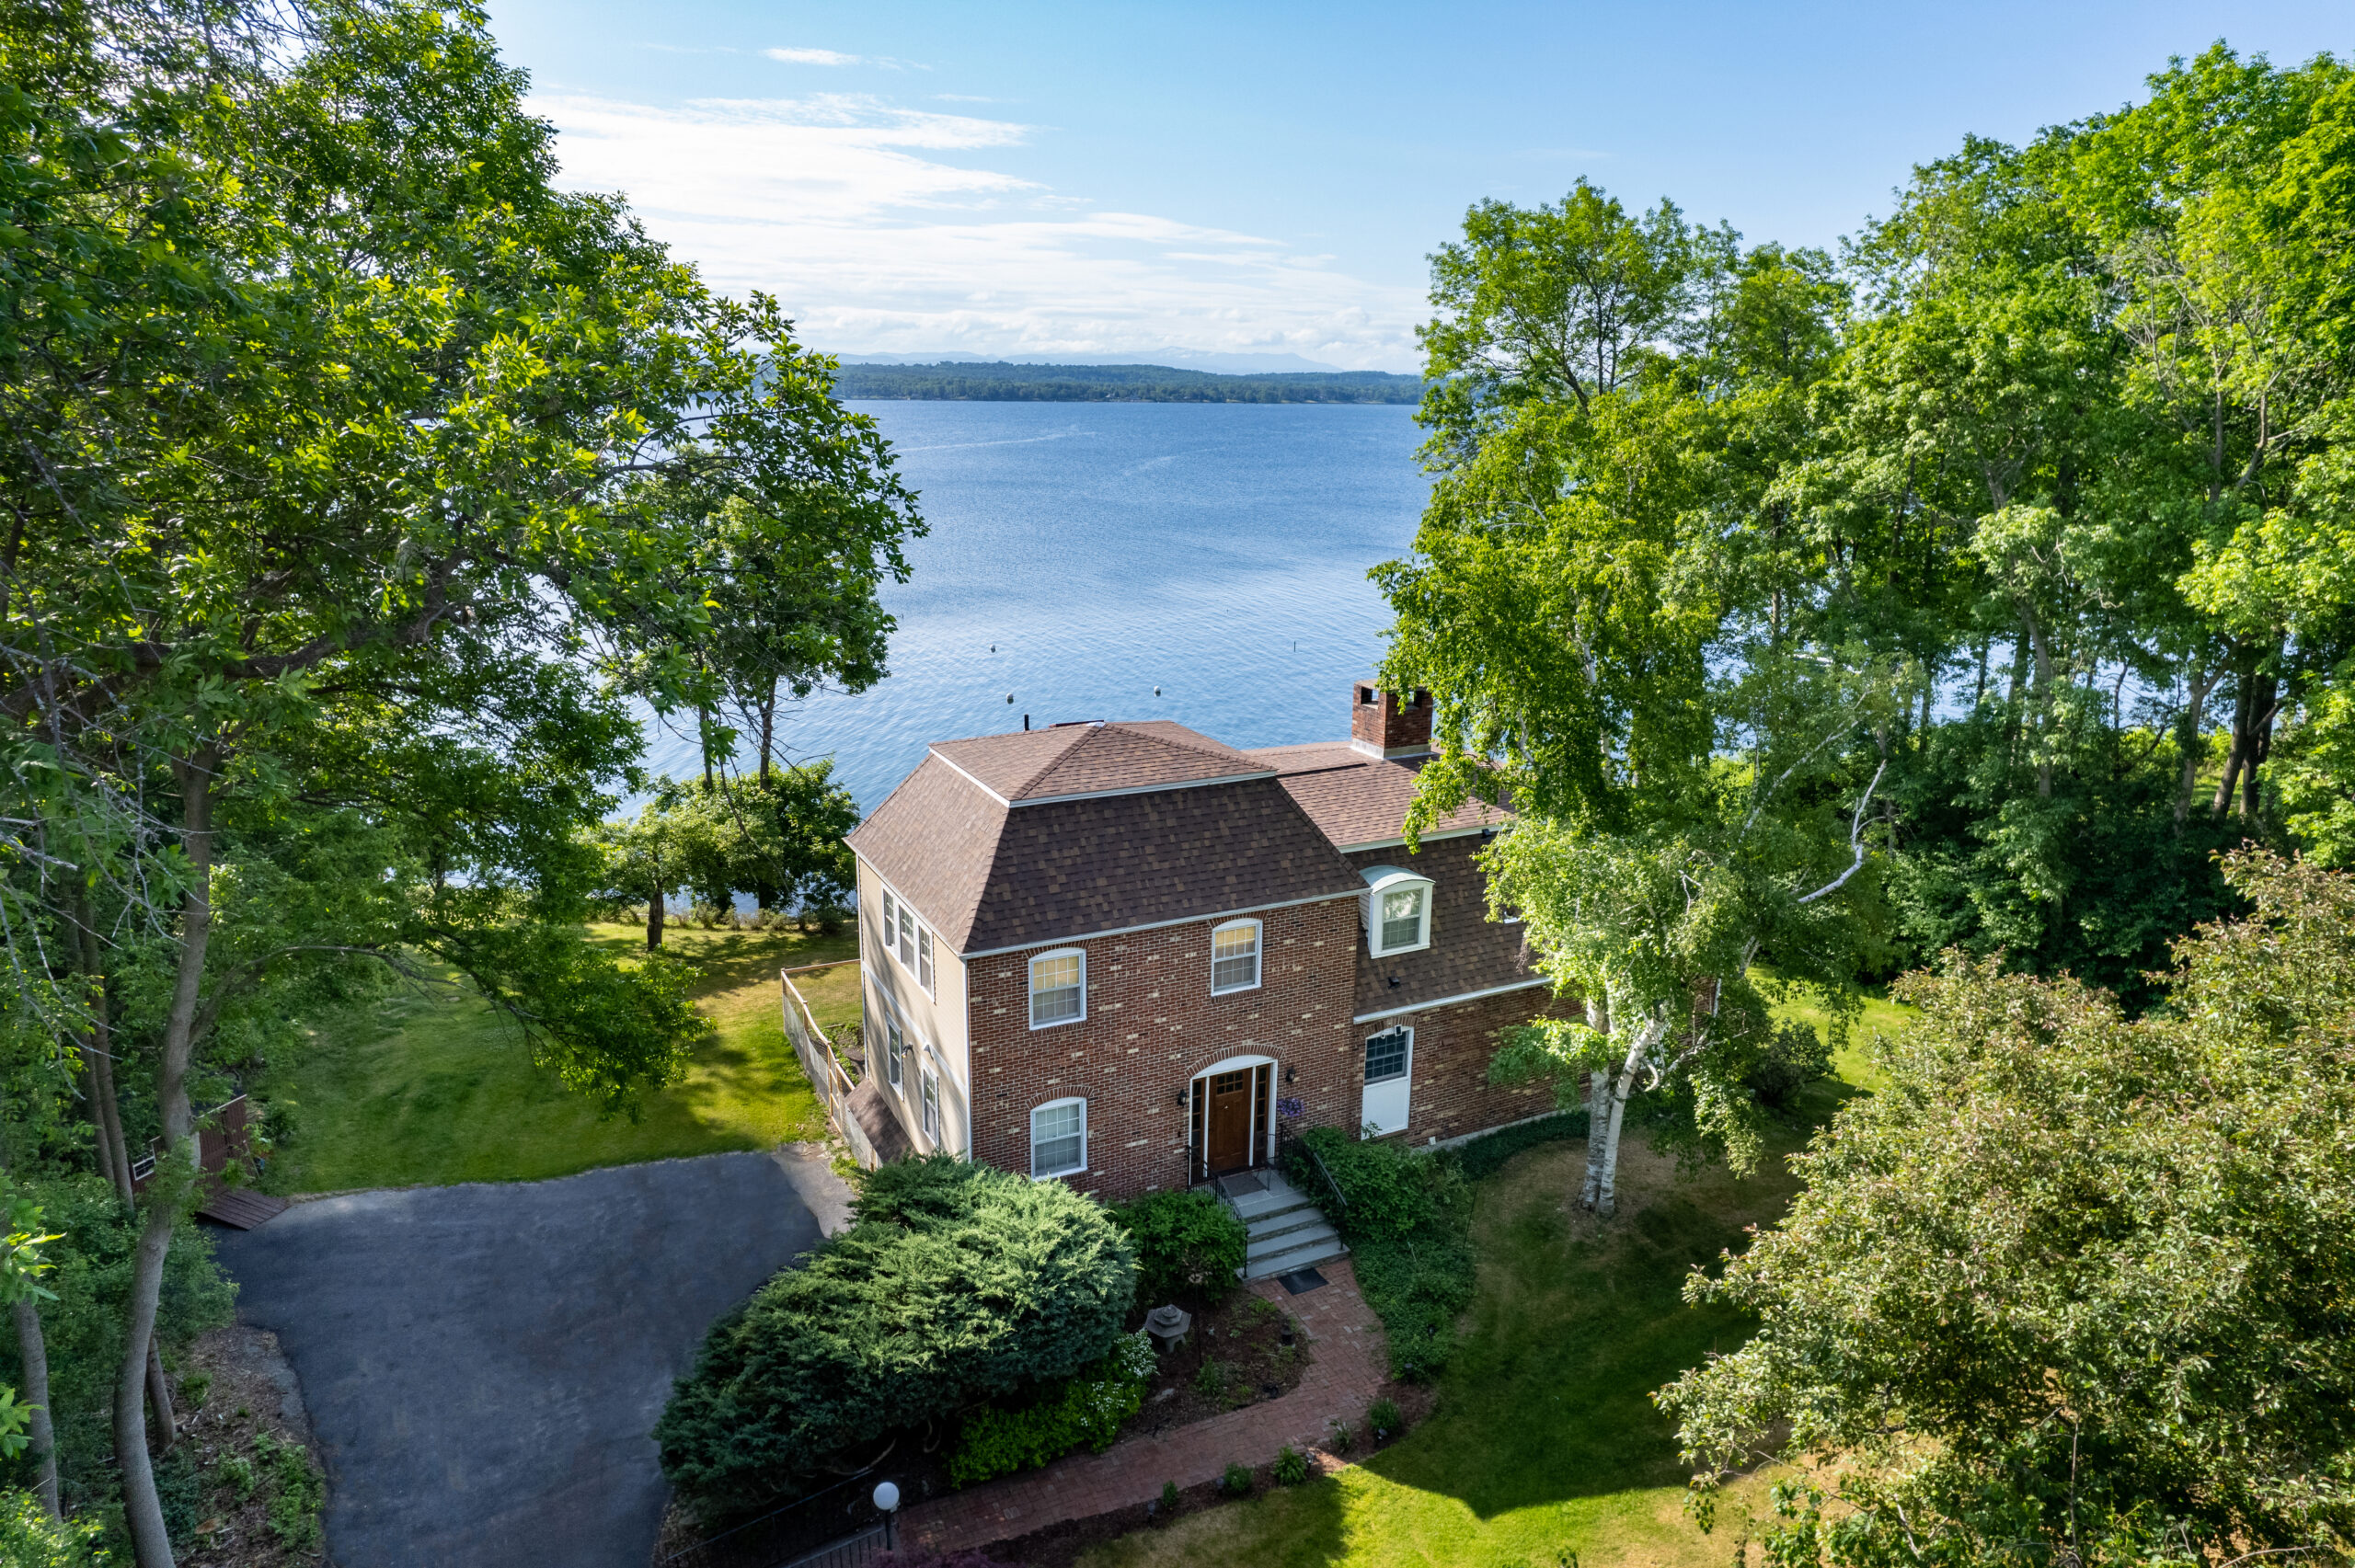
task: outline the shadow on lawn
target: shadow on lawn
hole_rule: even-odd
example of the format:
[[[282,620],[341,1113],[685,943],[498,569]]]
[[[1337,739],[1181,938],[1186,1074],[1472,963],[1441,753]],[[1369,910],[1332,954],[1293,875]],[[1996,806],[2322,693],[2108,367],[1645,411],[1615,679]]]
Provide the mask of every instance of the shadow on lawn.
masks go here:
[[[1366,1468],[1396,1484],[1456,1497],[1483,1519],[1536,1505],[1685,1482],[1671,1424],[1651,1402],[1651,1393],[1713,1352],[1735,1348],[1748,1336],[1749,1321],[1732,1310],[1687,1307],[1681,1293],[1688,1274],[1746,1244],[1745,1226],[1772,1223],[1798,1188],[1783,1158],[1805,1140],[1796,1128],[1778,1139],[1756,1174],[1740,1182],[1720,1167],[1679,1181],[1671,1162],[1632,1139],[1623,1150],[1621,1212],[1600,1223],[1573,1207],[1586,1151],[1583,1141],[1534,1150],[1482,1186],[1474,1225],[1483,1279],[1463,1346],[1442,1380],[1438,1408],[1424,1425]],[[1809,1107],[1828,1116],[1832,1096]]]

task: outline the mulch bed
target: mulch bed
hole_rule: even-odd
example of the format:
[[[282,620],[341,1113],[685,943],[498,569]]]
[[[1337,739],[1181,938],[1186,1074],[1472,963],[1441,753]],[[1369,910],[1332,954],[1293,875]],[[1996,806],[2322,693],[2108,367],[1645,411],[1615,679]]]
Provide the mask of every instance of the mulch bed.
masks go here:
[[[176,1541],[184,1568],[285,1568],[319,1562],[318,1548],[291,1548],[270,1526],[270,1504],[277,1490],[268,1464],[258,1459],[256,1436],[265,1434],[275,1443],[310,1448],[312,1437],[297,1383],[274,1334],[241,1323],[203,1334],[191,1347],[178,1380],[179,1447],[201,1476],[193,1539]],[[224,1478],[223,1462],[240,1459],[257,1473],[250,1491]],[[201,1404],[190,1396],[202,1388]]]
[[[1193,1331],[1187,1342],[1167,1356],[1149,1386],[1142,1412],[1121,1429],[1120,1439],[1159,1434],[1287,1393],[1299,1383],[1310,1357],[1307,1341],[1288,1313],[1255,1292],[1238,1288],[1215,1309],[1197,1312]]]

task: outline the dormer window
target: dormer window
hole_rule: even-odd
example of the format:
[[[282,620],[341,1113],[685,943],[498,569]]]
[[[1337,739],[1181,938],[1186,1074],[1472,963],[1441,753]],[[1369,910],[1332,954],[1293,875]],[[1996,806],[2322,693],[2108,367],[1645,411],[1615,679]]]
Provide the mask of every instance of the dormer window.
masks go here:
[[[1430,879],[1393,866],[1374,866],[1361,873],[1369,886],[1367,924],[1370,952],[1377,958],[1429,947],[1430,944],[1432,885]]]

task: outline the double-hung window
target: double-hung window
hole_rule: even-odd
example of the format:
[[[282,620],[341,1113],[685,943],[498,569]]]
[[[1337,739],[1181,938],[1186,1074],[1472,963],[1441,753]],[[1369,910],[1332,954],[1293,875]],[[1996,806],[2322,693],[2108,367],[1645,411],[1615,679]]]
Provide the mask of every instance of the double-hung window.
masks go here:
[[[1030,960],[1028,967],[1030,1025],[1034,1029],[1084,1020],[1086,1013],[1086,956],[1083,949],[1067,949],[1038,956]]]
[[[905,1052],[904,1037],[898,1021],[887,1017],[885,1021],[885,1057],[888,1082],[893,1090],[901,1089],[902,1082],[902,1062]]]
[[[941,1132],[938,1078],[937,1072],[930,1062],[919,1058],[919,1070],[921,1091],[920,1115],[922,1129],[925,1137],[937,1144]]]
[[[916,933],[916,971],[919,984],[928,996],[936,993],[933,934],[927,927],[918,926]]]
[[[1035,1108],[1031,1115],[1031,1173],[1036,1178],[1078,1173],[1086,1169],[1086,1101],[1077,1097],[1051,1102]]]
[[[883,889],[881,896],[881,914],[880,930],[883,946],[887,952],[892,950],[896,940],[897,920],[897,902],[892,893],[888,889]]]
[[[1217,926],[1212,933],[1212,992],[1218,995],[1257,988],[1260,983],[1260,922],[1255,920],[1238,920]]]
[[[1429,947],[1433,883],[1428,878],[1391,866],[1374,866],[1361,873],[1369,886],[1368,936],[1371,953],[1375,958]]]
[[[913,972],[916,966],[915,935],[916,922],[911,910],[902,901],[898,910],[898,952],[902,964]]]

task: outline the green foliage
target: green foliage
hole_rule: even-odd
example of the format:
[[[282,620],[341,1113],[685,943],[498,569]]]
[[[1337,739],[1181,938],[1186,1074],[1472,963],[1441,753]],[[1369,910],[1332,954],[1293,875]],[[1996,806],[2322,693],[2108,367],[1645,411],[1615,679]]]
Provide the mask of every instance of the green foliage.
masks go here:
[[[1384,1398],[1374,1401],[1369,1407],[1366,1417],[1366,1425],[1377,1441],[1385,1441],[1399,1435],[1403,1427],[1403,1418],[1399,1408],[1394,1401]]]
[[[1111,1446],[1121,1425],[1140,1411],[1155,1360],[1146,1335],[1141,1331],[1126,1336],[1104,1361],[1022,1409],[990,1407],[968,1415],[949,1465],[951,1482],[959,1487],[1043,1465],[1080,1446],[1099,1452]]]
[[[1249,1468],[1238,1462],[1231,1462],[1225,1467],[1221,1479],[1221,1487],[1228,1495],[1238,1497],[1248,1495],[1253,1488],[1253,1476]]]
[[[1353,1245],[1361,1241],[1400,1236],[1430,1222],[1435,1211],[1434,1165],[1407,1152],[1396,1139],[1356,1139],[1334,1127],[1310,1128],[1288,1147],[1283,1160],[1286,1177],[1306,1193],[1324,1194],[1337,1188],[1340,1201],[1327,1216]]]
[[[654,1428],[666,1476],[707,1517],[764,1502],[844,1450],[972,1404],[1078,1374],[1111,1352],[1133,1295],[1136,1269],[1129,1241],[1100,1207],[1063,1186],[938,1155],[877,1173],[862,1185],[856,1224],[764,1285],[746,1306],[716,1326]]]
[[[323,1537],[321,1513],[325,1499],[324,1479],[305,1448],[298,1444],[280,1441],[265,1431],[255,1436],[255,1454],[271,1491],[266,1513],[271,1532],[285,1549],[299,1553],[316,1551]]]
[[[1271,1466],[1271,1478],[1276,1483],[1288,1486],[1300,1484],[1307,1480],[1309,1470],[1306,1457],[1287,1444],[1281,1450]]]
[[[2355,1380],[2336,1302],[2355,1284],[2344,1216],[2355,1210],[2355,1167],[2342,1133],[2355,1115],[2355,879],[2252,852],[2227,860],[2225,879],[2255,911],[2178,942],[2161,1004],[2131,1020],[2113,997],[2074,980],[2043,981],[1959,958],[1899,986],[1922,1016],[1882,1051],[1888,1088],[1848,1102],[1798,1165],[1808,1185],[1786,1217],[1714,1277],[1693,1276],[1688,1299],[1757,1315],[1758,1333],[1662,1390],[1706,1502],[1721,1469],[1774,1453],[1823,1464],[1830,1494],[1797,1486],[1781,1499],[1777,1563],[1993,1562],[2074,1554],[2108,1564],[2219,1559],[2255,1551],[2345,1554],[2355,1540]]]
[[[251,1459],[243,1455],[232,1453],[224,1456],[214,1467],[212,1482],[216,1487],[229,1494],[236,1501],[241,1502],[251,1496],[258,1483],[258,1475]]]
[[[1496,1173],[1511,1158],[1528,1149],[1550,1142],[1580,1139],[1587,1136],[1589,1116],[1582,1108],[1526,1121],[1474,1139],[1454,1150],[1454,1156],[1463,1176],[1469,1181],[1480,1181]]]
[[[1113,1219],[1129,1235],[1136,1252],[1139,1272],[1138,1300],[1154,1306],[1186,1299],[1205,1306],[1214,1305],[1231,1292],[1247,1255],[1247,1230],[1231,1208],[1204,1188],[1151,1194],[1112,1209]]]
[[[61,1233],[43,1251],[52,1269],[42,1279],[56,1299],[43,1302],[41,1314],[50,1377],[50,1402],[64,1499],[70,1507],[94,1506],[112,1495],[116,1483],[109,1403],[121,1356],[123,1318],[130,1296],[138,1224],[103,1177],[82,1174],[24,1178],[17,1187],[41,1206],[46,1228]],[[206,1330],[227,1323],[234,1315],[235,1288],[218,1270],[208,1236],[193,1222],[182,1220],[167,1257],[158,1310],[158,1333],[168,1357]],[[0,1382],[23,1386],[17,1341],[0,1334]],[[11,1471],[9,1480],[29,1480],[28,1471]]]
[[[1772,1027],[1767,1046],[1745,1074],[1744,1082],[1762,1104],[1779,1112],[1790,1111],[1803,1092],[1832,1072],[1832,1048],[1811,1024],[1790,1021]]]
[[[1160,1515],[1166,1517],[1175,1513],[1180,1505],[1181,1495],[1175,1481],[1166,1481],[1158,1499]]]
[[[1457,1345],[1457,1322],[1476,1295],[1478,1259],[1470,1240],[1470,1194],[1460,1191],[1445,1198],[1429,1220],[1406,1233],[1383,1233],[1352,1243],[1353,1270],[1368,1303],[1382,1319],[1393,1376],[1424,1382],[1435,1377],[1452,1359]]]
[[[63,1523],[53,1520],[32,1492],[12,1488],[0,1492],[0,1562],[14,1568],[103,1568],[114,1559],[101,1549],[102,1526],[91,1519],[70,1519]]]

